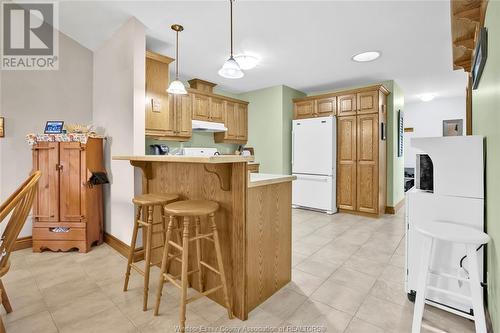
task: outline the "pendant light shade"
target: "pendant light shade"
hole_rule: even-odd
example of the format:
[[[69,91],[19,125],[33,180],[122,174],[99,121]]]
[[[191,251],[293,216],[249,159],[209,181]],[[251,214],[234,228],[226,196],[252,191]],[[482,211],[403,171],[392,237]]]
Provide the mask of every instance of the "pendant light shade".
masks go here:
[[[176,77],[174,81],[172,81],[166,91],[169,93],[174,94],[187,94],[187,92],[184,85],[179,79],[178,73],[179,57],[179,49],[178,45],[179,43],[179,39],[178,37],[180,32],[184,30],[182,26],[178,24],[175,24],[171,26],[172,30],[176,31]]]
[[[234,79],[243,78],[244,74],[239,65],[235,60],[233,56],[233,0],[229,0],[230,2],[230,56],[223,65],[221,69],[219,70],[218,74],[225,78]]]

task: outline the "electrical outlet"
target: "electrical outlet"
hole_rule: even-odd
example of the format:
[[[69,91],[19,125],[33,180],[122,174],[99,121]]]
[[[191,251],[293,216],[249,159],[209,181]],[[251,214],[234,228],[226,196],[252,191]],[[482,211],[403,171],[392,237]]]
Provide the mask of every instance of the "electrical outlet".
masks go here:
[[[152,107],[152,111],[155,112],[161,112],[161,101],[157,99],[152,98],[151,101]]]

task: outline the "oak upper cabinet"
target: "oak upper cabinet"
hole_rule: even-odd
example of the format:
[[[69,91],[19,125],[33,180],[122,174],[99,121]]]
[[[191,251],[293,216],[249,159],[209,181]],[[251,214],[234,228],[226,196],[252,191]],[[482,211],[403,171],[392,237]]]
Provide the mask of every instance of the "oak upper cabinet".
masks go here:
[[[318,117],[322,117],[327,116],[336,115],[337,107],[337,98],[335,97],[329,97],[327,98],[321,98],[315,101],[315,113]]]
[[[238,127],[238,131],[237,136],[238,140],[247,141],[248,139],[248,114],[247,109],[248,109],[246,104],[237,104],[237,109],[238,117],[237,115]]]
[[[178,95],[172,96],[175,100],[175,112],[177,125],[176,128],[176,135],[180,137],[184,137],[189,138],[192,136],[192,114],[193,100],[192,96],[188,94],[189,95]]]
[[[357,203],[356,210],[362,212],[377,214],[378,212],[378,195],[379,191],[378,170],[378,164],[379,144],[378,139],[379,115],[375,113],[370,114],[357,116],[357,185]]]
[[[357,114],[362,114],[375,113],[379,112],[379,101],[378,103],[379,90],[371,90],[357,93]]]
[[[357,143],[357,121],[356,116],[338,117],[337,133],[338,145],[338,168],[337,197],[339,208],[352,211],[356,209],[356,199],[357,191],[356,187],[357,159],[356,149]]]
[[[193,119],[199,120],[206,121],[210,120],[210,99],[208,95],[194,93],[193,96],[193,111],[192,115]]]
[[[224,100],[221,98],[214,97],[210,97],[210,113],[209,120],[215,122],[222,122],[224,121],[223,117],[224,107]]]
[[[145,122],[146,135],[153,136],[173,136],[175,131],[176,121],[169,95],[166,91],[169,81],[169,64],[173,59],[148,51],[146,51],[146,99]]]
[[[227,131],[223,133],[214,133],[214,141],[217,143],[246,143],[248,136],[248,103],[238,102],[231,100],[225,100],[223,113],[224,123],[227,128]]]
[[[356,115],[357,106],[357,102],[356,93],[351,93],[349,94],[341,95],[337,97],[338,101],[338,113],[337,111],[338,116],[347,116]]]
[[[299,119],[310,118],[314,116],[314,107],[315,101],[313,100],[307,100],[303,101],[297,102],[294,105],[294,119]]]

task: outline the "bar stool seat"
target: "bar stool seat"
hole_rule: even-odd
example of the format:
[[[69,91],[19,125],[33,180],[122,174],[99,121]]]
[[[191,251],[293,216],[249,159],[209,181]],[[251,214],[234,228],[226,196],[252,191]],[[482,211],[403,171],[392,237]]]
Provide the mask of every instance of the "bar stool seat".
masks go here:
[[[168,215],[181,216],[204,216],[209,215],[216,212],[219,208],[219,204],[217,202],[205,200],[186,200],[175,202],[170,204],[165,207],[165,211]]]
[[[156,249],[162,248],[165,241],[165,233],[167,228],[166,223],[164,208],[168,204],[179,200],[179,195],[170,193],[151,193],[149,194],[141,194],[134,197],[132,201],[136,207],[136,214],[134,222],[134,226],[125,276],[123,291],[127,292],[131,269],[133,269],[144,277],[143,298],[143,311],[147,311],[147,306],[149,286],[150,267],[159,263],[151,263],[151,257],[152,251]],[[144,269],[141,268],[134,264],[134,258],[138,251],[136,246],[139,229],[143,229],[143,232],[146,237],[145,242],[143,245],[144,251]],[[160,233],[163,241],[161,246],[152,247],[152,236]],[[154,207],[159,208],[161,213],[161,221],[153,222]]]
[[[444,221],[434,221],[418,224],[415,228],[424,238],[421,255],[420,270],[418,278],[412,328],[412,333],[416,333],[420,332],[422,323],[426,294],[427,290],[437,291],[467,300],[472,303],[473,315],[467,316],[470,319],[474,320],[475,324],[476,332],[486,333],[486,325],[484,309],[483,294],[477,254],[478,247],[489,242],[490,238],[487,234],[481,231],[465,225]],[[468,263],[468,277],[465,278],[444,273],[435,272],[436,275],[469,283],[471,293],[470,297],[455,293],[449,290],[427,285],[427,279],[432,259],[432,250],[436,240],[451,242],[464,245],[466,249],[466,256]]]

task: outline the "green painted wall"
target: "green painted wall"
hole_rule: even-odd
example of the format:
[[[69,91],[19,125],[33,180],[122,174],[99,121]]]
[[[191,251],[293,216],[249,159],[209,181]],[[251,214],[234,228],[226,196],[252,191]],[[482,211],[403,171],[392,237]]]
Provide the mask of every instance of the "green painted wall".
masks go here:
[[[404,199],[404,156],[397,157],[397,112],[404,109],[404,94],[402,90],[393,80],[381,82],[390,92],[387,102],[388,115],[387,123],[387,206],[393,207],[402,200]],[[375,82],[368,84],[342,88],[342,89],[310,93],[308,96],[312,96],[327,93],[364,87],[380,83],[380,82]]]
[[[474,135],[483,135],[486,139],[486,206],[485,210],[486,230],[492,240],[487,246],[487,280],[488,308],[492,320],[494,332],[500,332],[500,204],[500,178],[498,174],[500,167],[500,75],[500,1],[490,1],[488,5],[485,22],[488,32],[488,58],[477,90],[473,90],[472,122]]]

